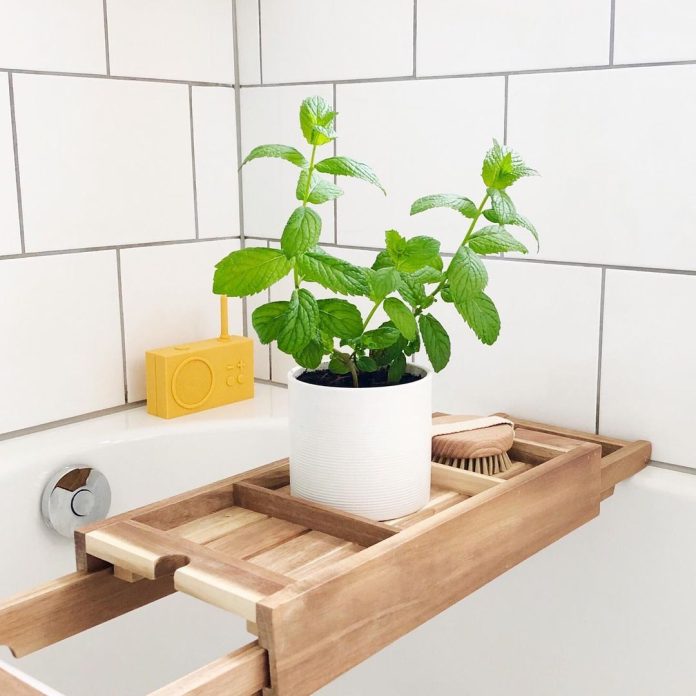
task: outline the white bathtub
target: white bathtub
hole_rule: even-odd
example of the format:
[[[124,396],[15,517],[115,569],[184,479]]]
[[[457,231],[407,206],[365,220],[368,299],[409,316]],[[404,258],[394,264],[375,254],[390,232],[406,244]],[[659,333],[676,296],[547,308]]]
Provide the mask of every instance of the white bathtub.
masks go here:
[[[696,592],[696,476],[651,467],[617,488],[615,496],[602,504],[602,516],[512,570],[321,690],[323,696],[421,696],[432,693],[480,696],[688,696],[696,692]],[[114,514],[286,455],[285,390],[259,385],[256,400],[173,421],[153,420],[140,409],[0,443],[1,598],[73,570],[72,544],[46,529],[38,512],[43,483],[56,468],[75,463],[96,466],[110,478]],[[67,696],[140,696],[252,640],[241,619],[178,593],[18,661],[0,647],[0,659]]]

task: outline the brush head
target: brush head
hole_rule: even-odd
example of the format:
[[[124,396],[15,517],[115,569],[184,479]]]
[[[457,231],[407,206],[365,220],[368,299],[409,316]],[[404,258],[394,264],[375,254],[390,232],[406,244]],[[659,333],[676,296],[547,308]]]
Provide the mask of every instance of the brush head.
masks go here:
[[[503,423],[497,425],[435,436],[432,440],[432,454],[434,460],[452,459],[467,460],[494,457],[505,454],[513,445],[514,437],[514,428],[511,424]],[[464,421],[473,421],[478,420],[479,416],[470,416],[454,415],[438,417],[432,420],[434,425],[440,425]]]

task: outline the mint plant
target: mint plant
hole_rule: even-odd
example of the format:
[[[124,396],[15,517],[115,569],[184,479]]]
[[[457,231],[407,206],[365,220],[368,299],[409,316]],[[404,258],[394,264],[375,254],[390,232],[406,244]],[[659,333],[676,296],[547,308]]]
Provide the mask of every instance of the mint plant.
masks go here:
[[[423,346],[435,371],[441,371],[449,362],[451,351],[450,337],[430,309],[439,300],[452,303],[483,344],[494,344],[500,331],[500,319],[493,301],[483,292],[489,279],[481,256],[511,251],[527,253],[527,248],[510,233],[506,226],[526,227],[539,243],[533,224],[518,214],[506,190],[521,177],[535,174],[517,154],[496,142],[484,158],[482,176],[487,191],[478,206],[466,197],[450,194],[428,195],[412,203],[411,215],[439,207],[451,208],[470,220],[464,238],[446,268],[437,239],[421,235],[407,240],[394,230],[386,231],[384,251],[379,252],[371,268],[357,266],[328,253],[318,246],[322,221],[313,207],[338,198],[344,191],[323,175],[355,177],[384,190],[373,170],[367,165],[343,155],[317,159],[318,149],[336,139],[334,110],[319,96],[303,100],[299,115],[301,131],[310,148],[308,158],[294,147],[272,144],[253,148],[242,165],[259,158],[277,157],[299,168],[295,197],[300,203],[291,213],[281,235],[280,249],[246,248],[231,253],[216,265],[213,292],[239,298],[259,293],[291,273],[295,284],[289,299],[263,304],[252,313],[252,323],[262,344],[275,342],[280,350],[291,355],[299,365],[314,371],[328,357],[328,370],[335,375],[349,376],[347,385],[337,378],[336,386],[394,384],[405,379],[407,360]],[[315,283],[343,297],[317,299],[306,285]],[[347,297],[368,297],[373,305],[365,317]],[[371,321],[381,307],[389,320],[371,329]],[[476,229],[482,216],[490,223]]]

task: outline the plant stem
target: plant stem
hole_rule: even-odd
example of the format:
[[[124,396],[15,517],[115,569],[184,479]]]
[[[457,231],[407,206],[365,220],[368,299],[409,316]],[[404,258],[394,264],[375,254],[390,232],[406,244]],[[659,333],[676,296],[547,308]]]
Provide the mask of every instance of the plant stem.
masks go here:
[[[369,323],[373,317],[383,300],[381,300],[376,302],[371,310],[367,316],[363,324],[362,333],[364,333]],[[355,364],[356,351],[354,350],[351,356],[350,360],[350,364],[351,372],[353,376],[353,383],[355,387],[359,386]]]
[[[370,321],[373,317],[380,305],[381,305],[382,301],[377,301],[367,316],[363,324],[363,332],[365,331]]]
[[[303,199],[302,207],[306,207],[311,189],[311,180],[314,168],[317,145],[313,145],[309,166],[307,172],[307,183]],[[296,289],[299,289],[301,283],[301,279],[296,265],[294,265],[293,270],[294,284]]]
[[[359,382],[358,375],[355,363],[353,358],[355,354],[354,353],[349,362],[349,368],[351,373],[353,385],[354,388],[359,388]]]
[[[471,235],[474,231],[477,223],[483,211],[483,209],[489,198],[489,194],[487,192],[486,194],[478,207],[464,238],[459,246],[459,248],[463,247],[468,241]],[[441,291],[446,281],[447,273],[451,264],[451,260],[447,268],[443,273],[443,278],[432,293],[427,296],[427,299],[432,299]]]

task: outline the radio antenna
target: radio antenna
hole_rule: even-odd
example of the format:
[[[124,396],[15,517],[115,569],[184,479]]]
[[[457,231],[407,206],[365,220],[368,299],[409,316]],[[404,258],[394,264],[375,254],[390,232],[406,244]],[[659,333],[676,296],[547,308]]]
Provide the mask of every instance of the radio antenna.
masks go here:
[[[229,340],[228,309],[228,299],[226,295],[220,295],[220,340]]]

